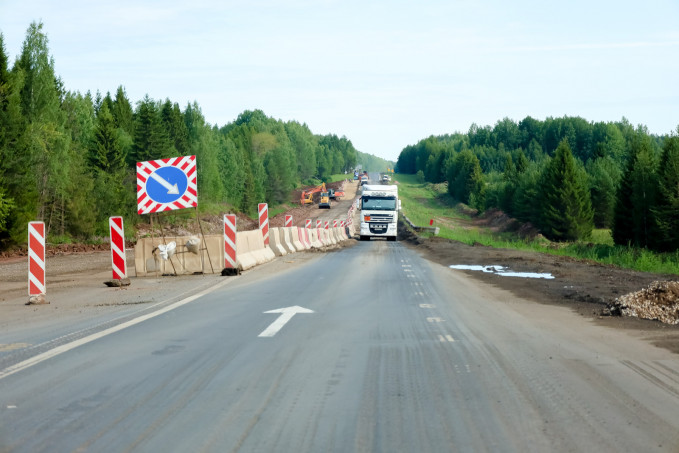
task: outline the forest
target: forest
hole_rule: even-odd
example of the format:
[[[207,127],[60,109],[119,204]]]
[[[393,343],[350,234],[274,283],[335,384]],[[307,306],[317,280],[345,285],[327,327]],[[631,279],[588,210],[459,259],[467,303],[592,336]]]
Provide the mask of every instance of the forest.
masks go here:
[[[396,168],[398,172],[416,174],[422,182],[438,183],[447,182],[449,194],[455,199],[481,211],[497,208],[524,222],[529,222],[541,230],[543,235],[553,241],[588,240],[594,228],[610,229],[615,244],[646,248],[663,252],[679,250],[679,126],[676,133],[661,136],[650,134],[645,126],[634,127],[625,118],[617,122],[591,122],[579,117],[547,118],[543,121],[528,117],[518,122],[504,118],[491,127],[472,124],[468,132],[429,137],[403,149],[399,155]]]
[[[147,96],[133,105],[121,84],[113,94],[69,92],[55,70],[42,23],[32,23],[28,28],[20,53],[10,67],[2,33],[0,37],[0,249],[26,242],[28,221],[43,220],[52,240],[86,240],[107,234],[108,216],[123,215],[127,225],[147,221],[137,214],[136,162],[186,155],[197,155],[199,208],[256,215],[257,203],[264,202],[274,205],[289,201],[290,192],[301,185],[317,184],[333,175],[352,170],[359,162],[366,168],[388,165],[386,161],[357,151],[347,137],[313,134],[307,125],[296,121],[285,122],[268,117],[260,110],[243,111],[233,122],[220,127],[207,121],[196,101],[182,108],[169,99],[155,100]]]

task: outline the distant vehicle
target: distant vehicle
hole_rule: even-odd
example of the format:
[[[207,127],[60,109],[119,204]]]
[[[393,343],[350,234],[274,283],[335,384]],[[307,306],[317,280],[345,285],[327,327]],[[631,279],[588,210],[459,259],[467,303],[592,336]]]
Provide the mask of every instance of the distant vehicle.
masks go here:
[[[388,175],[384,174],[386,175],[383,175],[382,180],[384,182],[389,182],[391,179]]]
[[[369,180],[367,174],[365,174],[361,176],[361,184],[362,186],[368,184]]]
[[[385,237],[390,241],[395,241],[397,236],[397,230],[398,212],[401,206],[400,200],[398,198],[398,185],[363,185],[360,205],[361,212],[360,235],[360,240],[368,240],[372,237]]]

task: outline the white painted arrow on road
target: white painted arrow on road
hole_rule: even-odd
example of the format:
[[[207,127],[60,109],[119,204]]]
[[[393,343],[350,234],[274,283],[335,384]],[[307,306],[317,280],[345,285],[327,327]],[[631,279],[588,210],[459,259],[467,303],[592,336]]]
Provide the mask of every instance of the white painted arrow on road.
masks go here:
[[[266,314],[271,313],[280,313],[280,316],[262,332],[257,337],[273,337],[296,313],[313,313],[315,311],[298,306],[292,306],[290,307],[283,308],[262,312]]]
[[[176,183],[173,185],[171,184],[166,180],[160,176],[155,172],[154,172],[149,175],[149,176],[160,184],[167,189],[168,189],[168,194],[179,194],[178,186]]]

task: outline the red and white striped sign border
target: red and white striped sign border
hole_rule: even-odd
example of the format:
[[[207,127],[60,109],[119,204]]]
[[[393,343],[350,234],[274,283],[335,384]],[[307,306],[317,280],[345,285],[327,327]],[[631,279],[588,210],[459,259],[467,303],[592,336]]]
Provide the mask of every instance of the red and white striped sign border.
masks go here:
[[[305,223],[305,227],[308,229],[310,229],[312,227],[312,223],[311,219],[306,219]]]
[[[120,280],[121,279],[127,278],[126,256],[125,252],[124,229],[123,218],[119,216],[114,216],[109,218],[110,238],[112,262],[112,278]]]
[[[333,220],[333,228],[337,228],[338,225],[338,221],[337,220]]]
[[[29,222],[28,227],[29,260],[28,267],[28,282],[29,296],[44,294],[46,293],[45,268],[45,227],[44,222],[35,221]]]
[[[285,227],[292,227],[293,225],[293,216],[291,215],[285,215]]]
[[[143,214],[188,208],[197,206],[197,184],[196,155],[191,156],[184,156],[158,160],[141,162],[137,162],[137,183],[138,213]],[[156,202],[149,197],[146,188],[146,183],[150,175],[158,169],[167,166],[174,166],[181,170],[186,174],[188,182],[188,186],[184,194],[177,200],[170,203],[160,203]]]
[[[322,228],[322,222],[321,220],[317,220],[316,223],[316,228],[318,229]]]
[[[264,240],[264,245],[267,246],[269,245],[269,232],[268,209],[268,203],[258,203],[259,221],[259,227],[262,233]]]
[[[340,223],[340,227],[343,228],[345,227],[345,221],[341,221]]]
[[[325,228],[326,230],[329,229],[329,221],[325,221]]]
[[[236,248],[236,215],[224,215],[224,233],[225,255],[225,263],[224,267],[230,269],[234,269],[237,267],[236,254],[237,249]]]

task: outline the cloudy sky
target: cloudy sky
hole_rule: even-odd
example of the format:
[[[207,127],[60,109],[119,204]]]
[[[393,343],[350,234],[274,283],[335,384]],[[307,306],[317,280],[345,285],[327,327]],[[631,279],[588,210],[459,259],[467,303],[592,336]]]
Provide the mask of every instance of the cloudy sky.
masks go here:
[[[349,138],[358,150],[394,160],[403,148],[431,135],[468,131],[471,124],[492,125],[503,118],[580,116],[590,121],[618,121],[624,116],[632,123],[646,125],[651,133],[665,134],[677,129],[679,116],[679,0],[572,0],[564,3],[539,0],[288,0],[94,1],[77,0],[0,0],[0,28],[11,63],[20,51],[30,22],[43,21],[56,71],[69,91],[114,93],[121,84],[134,104],[145,96],[177,102],[182,106],[197,100],[207,121],[221,126],[233,120],[245,109],[262,109],[268,116],[305,123],[317,134],[332,133]]]

